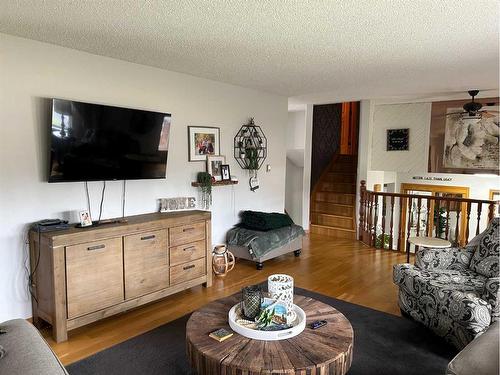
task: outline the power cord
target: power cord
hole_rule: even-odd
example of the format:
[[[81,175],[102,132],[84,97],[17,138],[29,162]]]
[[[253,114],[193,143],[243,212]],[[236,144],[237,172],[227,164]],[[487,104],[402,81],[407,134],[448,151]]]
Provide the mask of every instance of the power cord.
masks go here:
[[[85,193],[86,191],[87,204],[90,217],[92,217],[91,212],[91,207],[89,191],[88,187],[88,183],[89,182],[85,181]]]
[[[103,181],[103,186],[101,196],[100,206],[99,213],[98,223],[100,222],[102,213],[104,199],[106,186],[106,181]]]
[[[126,217],[125,216],[125,209],[126,191],[126,180],[123,180],[122,197],[122,218]]]
[[[38,305],[38,300],[33,289],[34,285],[34,277],[39,265],[40,259],[40,254],[41,236],[41,232],[38,228],[38,243],[36,247],[35,245],[36,253],[36,258],[35,265],[32,270],[28,273],[28,291],[31,296],[36,302]],[[29,230],[28,228],[28,233],[26,239],[26,244],[29,245]],[[28,272],[28,269],[25,264],[25,266]],[[30,268],[31,270],[31,265]]]

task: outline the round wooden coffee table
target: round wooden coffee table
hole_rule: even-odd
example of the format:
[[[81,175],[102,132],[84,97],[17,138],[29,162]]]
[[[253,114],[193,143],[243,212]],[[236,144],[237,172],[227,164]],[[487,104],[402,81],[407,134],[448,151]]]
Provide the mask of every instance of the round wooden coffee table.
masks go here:
[[[301,334],[289,339],[277,341],[267,341],[253,340],[242,336],[236,333],[231,337],[222,342],[218,342],[208,336],[210,332],[222,327],[230,330],[228,322],[228,313],[231,307],[240,301],[240,296],[232,296],[212,302],[193,313],[187,323],[186,332],[187,352],[192,368],[196,370],[199,375],[226,374],[242,374],[255,375],[265,373],[307,374],[345,374],[350,367],[352,361],[353,339],[353,328],[345,316],[333,307],[308,297],[294,295],[294,302],[305,311],[308,324],[318,320],[326,320],[328,324],[316,330],[312,330],[307,326]]]

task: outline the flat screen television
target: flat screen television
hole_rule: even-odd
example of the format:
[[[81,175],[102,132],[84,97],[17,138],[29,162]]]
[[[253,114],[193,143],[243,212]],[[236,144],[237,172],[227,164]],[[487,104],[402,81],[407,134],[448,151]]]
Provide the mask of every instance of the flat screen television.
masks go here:
[[[49,182],[146,179],[165,178],[171,118],[171,114],[58,99],[52,99],[52,112],[50,132],[50,159]]]

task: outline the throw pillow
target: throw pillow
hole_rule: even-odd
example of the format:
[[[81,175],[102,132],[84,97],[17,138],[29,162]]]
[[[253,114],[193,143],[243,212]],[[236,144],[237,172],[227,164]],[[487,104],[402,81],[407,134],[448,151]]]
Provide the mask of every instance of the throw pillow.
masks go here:
[[[499,228],[500,218],[494,218],[490,224],[485,234],[481,239],[481,240],[475,251],[470,264],[470,269],[480,274],[489,278],[499,276],[499,258],[500,254],[499,233]]]

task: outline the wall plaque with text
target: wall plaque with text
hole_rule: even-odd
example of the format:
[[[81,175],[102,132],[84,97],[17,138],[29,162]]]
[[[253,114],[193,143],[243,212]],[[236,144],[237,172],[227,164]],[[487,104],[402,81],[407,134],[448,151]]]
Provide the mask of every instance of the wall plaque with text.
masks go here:
[[[387,151],[405,151],[409,150],[409,127],[404,129],[387,129]]]

